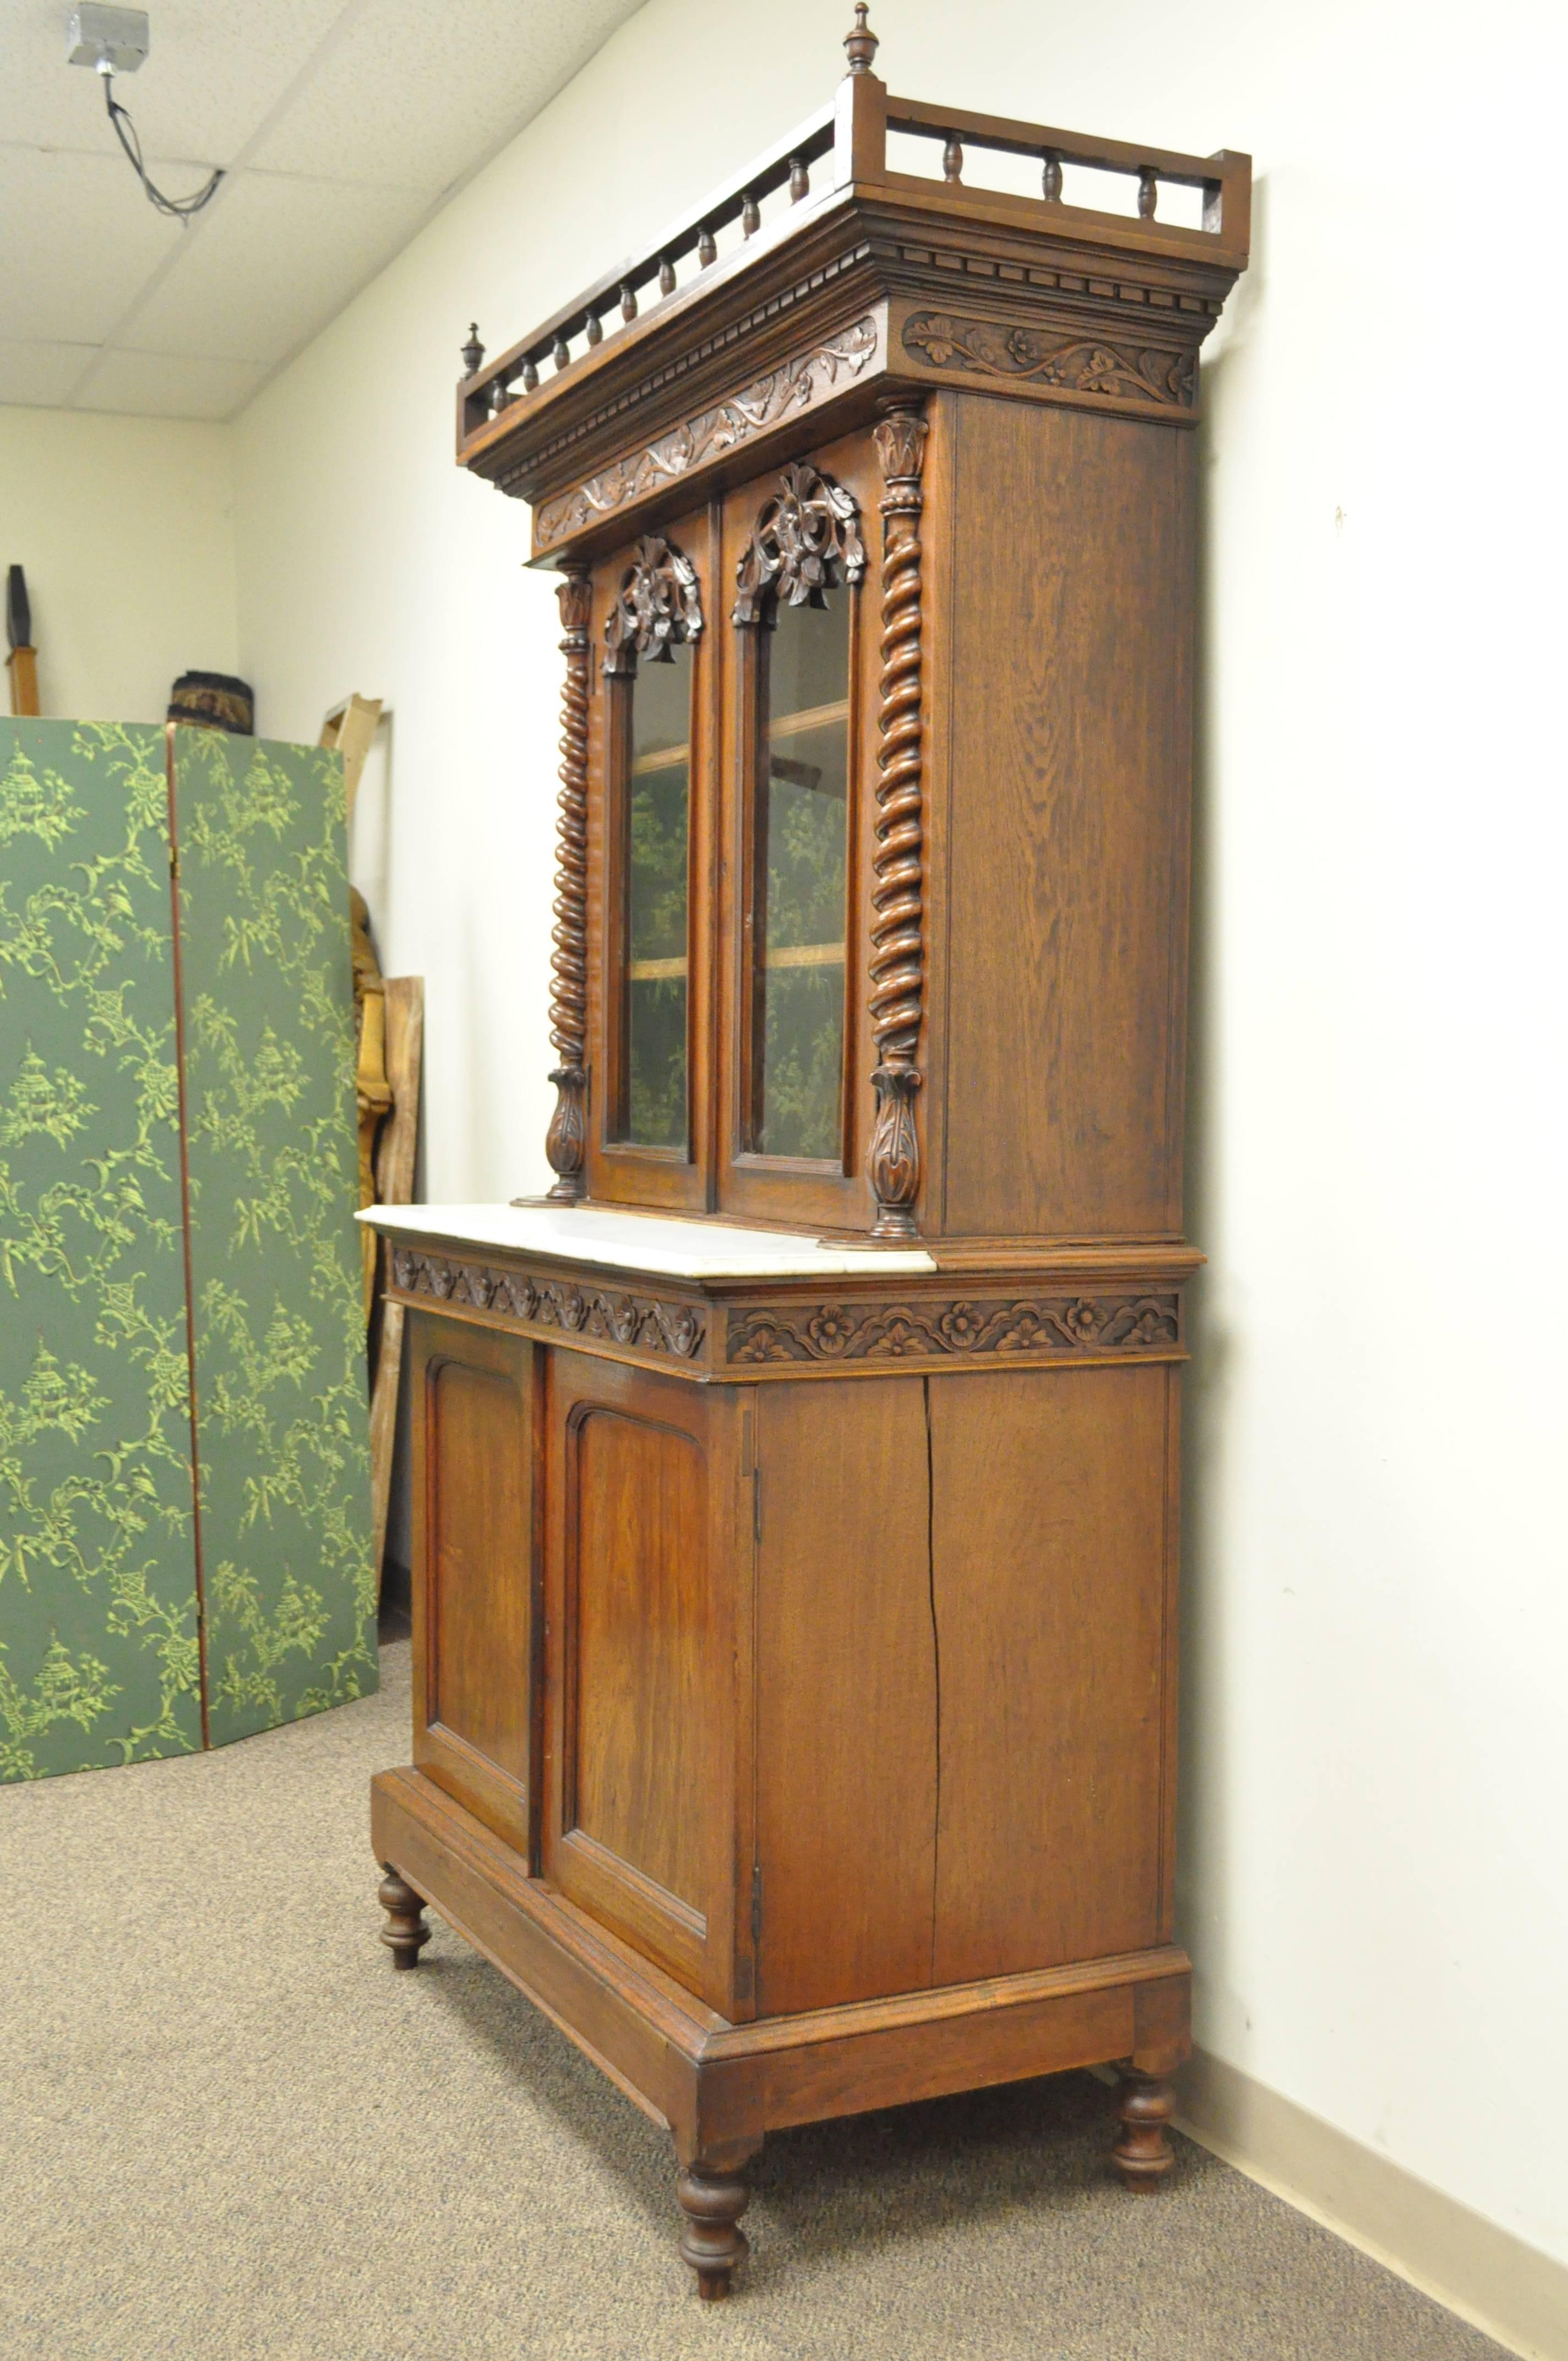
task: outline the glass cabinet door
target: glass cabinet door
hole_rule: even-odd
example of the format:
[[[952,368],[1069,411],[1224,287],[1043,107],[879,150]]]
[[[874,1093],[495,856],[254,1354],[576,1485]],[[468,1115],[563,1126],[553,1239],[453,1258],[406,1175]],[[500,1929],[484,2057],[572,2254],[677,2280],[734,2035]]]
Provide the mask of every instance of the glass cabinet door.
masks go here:
[[[616,1110],[612,1135],[630,1145],[685,1151],[688,1137],[689,897],[691,836],[692,669],[689,648],[681,644],[663,662],[647,662],[626,686],[630,703],[629,774],[621,804],[625,945],[620,1011],[621,1103]]]
[[[841,1163],[849,832],[849,610],[842,598],[832,607],[784,606],[759,644],[758,741],[751,792],[748,975],[750,1070],[744,1146],[761,1156]]]
[[[863,963],[854,921],[864,802],[857,788],[864,706],[857,677],[868,655],[859,611],[866,559],[861,533],[864,502],[877,495],[870,436],[853,436],[812,461],[795,462],[744,487],[726,503],[725,568],[737,589],[725,642],[727,723],[731,749],[725,836],[733,851],[725,913],[727,999],[723,1014],[729,1112],[718,1187],[720,1207],[744,1217],[857,1227],[864,1216],[854,1071],[860,1039],[856,981]]]
[[[590,1093],[587,1158],[590,1195],[612,1202],[702,1211],[711,1203],[711,1083],[705,1041],[712,1023],[707,994],[715,925],[712,903],[714,812],[712,739],[704,723],[712,654],[705,631],[705,590],[711,554],[711,530],[701,514],[641,538],[605,565],[596,577],[595,628],[600,657],[597,728],[590,722],[589,851],[600,951],[591,1002]]]

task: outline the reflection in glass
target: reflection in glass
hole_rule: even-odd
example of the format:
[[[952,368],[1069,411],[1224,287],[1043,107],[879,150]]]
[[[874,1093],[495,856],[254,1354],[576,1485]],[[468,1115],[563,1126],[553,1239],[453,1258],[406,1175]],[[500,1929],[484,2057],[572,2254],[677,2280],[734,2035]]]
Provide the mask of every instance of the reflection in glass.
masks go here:
[[[849,605],[842,598],[825,609],[781,604],[773,628],[760,633],[762,662],[762,749],[753,825],[752,1150],[760,1154],[828,1160],[839,1159],[844,1017],[849,721]]]
[[[626,800],[625,1137],[637,1145],[684,1149],[686,1145],[691,658],[689,646],[677,643],[669,663],[644,660],[626,689],[631,699],[630,777]]]

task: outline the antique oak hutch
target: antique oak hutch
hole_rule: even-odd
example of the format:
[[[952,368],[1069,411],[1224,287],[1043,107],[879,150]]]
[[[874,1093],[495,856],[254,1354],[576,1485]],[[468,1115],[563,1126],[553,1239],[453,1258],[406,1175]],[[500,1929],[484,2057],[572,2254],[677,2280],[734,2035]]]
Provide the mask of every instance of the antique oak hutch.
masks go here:
[[[1122,2070],[1117,2169],[1138,2190],[1168,2169],[1168,2073],[1189,2048],[1190,1962],[1172,1939],[1178,1422],[1182,1287],[1201,1257],[1182,1238],[1181,1150],[1200,347],[1247,256],[1249,159],[1169,153],[890,96],[861,6],[838,99],[712,201],[495,361],[471,342],[458,397],[459,462],[532,506],[534,562],[559,569],[565,674],[552,1006],[554,1188],[532,1204],[378,1211],[413,1343],[416,1565],[413,1763],[375,1780],[372,1827],[394,1963],[416,1964],[428,1900],[674,2137],[685,2257],[715,2297],[743,2254],[744,2169],[769,2128],[1099,2062]]]

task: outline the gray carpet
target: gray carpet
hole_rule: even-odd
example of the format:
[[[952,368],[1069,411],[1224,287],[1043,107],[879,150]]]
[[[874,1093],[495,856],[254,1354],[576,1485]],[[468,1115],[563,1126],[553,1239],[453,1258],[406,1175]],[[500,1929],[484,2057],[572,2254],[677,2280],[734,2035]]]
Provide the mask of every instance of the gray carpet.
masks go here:
[[[0,1891],[5,1895],[5,1986],[0,2033],[0,2350],[8,2361],[390,2361],[666,2360],[702,2354],[751,2361],[1479,2361],[1502,2350],[1205,2153],[1182,2141],[1173,2181],[1155,2199],[1132,2199],[1105,2177],[1107,2092],[1085,2075],[781,2135],[768,2143],[748,2224],[755,2253],[730,2304],[701,2308],[676,2253],[672,2165],[666,2141],[490,1968],[441,1927],[415,1974],[395,1975],[379,1943],[365,1793],[370,1771],[407,1758],[407,1646],[385,1650],[382,1696],[212,1755],[0,1790]]]

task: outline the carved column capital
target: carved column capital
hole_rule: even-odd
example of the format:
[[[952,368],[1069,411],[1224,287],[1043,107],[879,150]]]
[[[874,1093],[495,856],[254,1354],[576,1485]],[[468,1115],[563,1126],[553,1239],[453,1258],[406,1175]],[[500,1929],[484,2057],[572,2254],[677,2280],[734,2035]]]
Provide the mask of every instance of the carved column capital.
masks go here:
[[[563,649],[568,652],[577,643],[576,636],[581,634],[584,646],[591,617],[591,580],[589,569],[582,564],[569,563],[561,569],[563,578],[555,586],[561,624],[566,636],[562,642]]]
[[[928,431],[924,398],[899,398],[886,405],[873,432],[880,462],[887,489],[881,505],[884,516],[894,508],[919,508],[921,501],[920,481]]]

